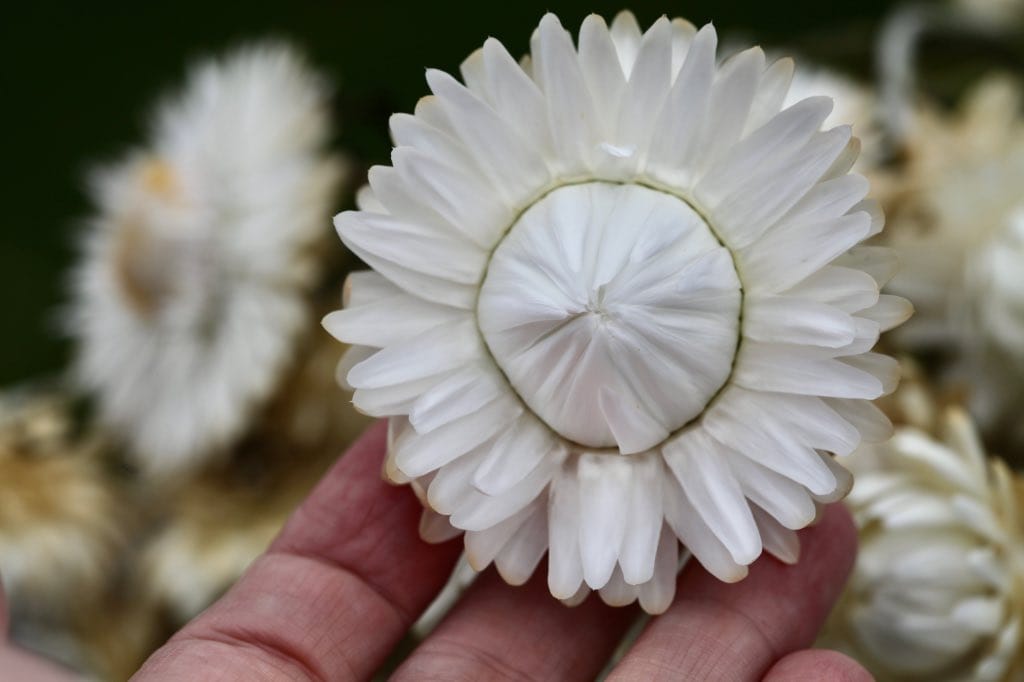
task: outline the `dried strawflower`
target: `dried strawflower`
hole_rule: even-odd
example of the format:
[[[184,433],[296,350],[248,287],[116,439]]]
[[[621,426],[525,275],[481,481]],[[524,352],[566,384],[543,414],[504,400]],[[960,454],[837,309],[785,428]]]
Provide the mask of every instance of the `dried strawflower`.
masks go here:
[[[780,112],[794,68],[790,59],[767,64],[762,49],[752,48],[717,66],[715,30],[662,18],[642,35],[632,14],[622,13],[609,29],[597,15],[583,21],[577,49],[554,15],[544,16],[522,66],[493,38],[461,65],[466,86],[439,70],[426,72],[433,95],[421,100],[414,115],[393,116],[393,166],[372,168],[360,211],[341,213],[335,222],[344,242],[376,270],[350,276],[345,310],[328,315],[324,324],[338,339],[358,345],[344,370],[358,409],[392,419],[387,475],[413,484],[427,506],[421,531],[429,540],[447,539],[465,530],[468,560],[478,571],[493,561],[507,582],[523,583],[547,551],[550,592],[572,604],[594,589],[610,604],[640,603],[648,612],[663,612],[673,597],[681,541],[708,570],[725,581],[740,580],[763,549],[790,563],[798,558],[796,530],[813,521],[817,503],[843,498],[852,480],[831,456],[889,436],[889,422],[869,401],[894,389],[898,366],[889,358],[870,352],[880,333],[909,316],[907,301],[878,293],[894,267],[887,250],[856,245],[881,230],[883,219],[863,177],[848,173],[859,148],[848,127],[820,130],[833,105],[827,97],[808,98]]]
[[[265,403],[295,359],[296,343],[311,323],[310,294],[323,264],[325,227],[341,177],[340,160],[324,151],[331,130],[324,83],[291,47],[271,44],[248,47],[196,67],[182,91],[158,108],[147,147],[96,174],[92,190],[98,211],[85,238],[83,258],[76,274],[70,323],[78,344],[76,370],[83,385],[97,395],[101,416],[119,433],[148,470],[161,473],[190,467],[229,447],[244,432],[253,413]]]
[[[1018,496],[1023,487],[1001,460],[987,457],[969,417],[960,409],[949,409],[942,421],[940,438],[914,427],[900,427],[889,444],[863,450],[847,459],[858,479],[847,501],[860,528],[860,550],[851,582],[825,633],[824,644],[850,651],[881,680],[1018,680],[1024,672],[1021,650],[1024,621],[1024,542]]]

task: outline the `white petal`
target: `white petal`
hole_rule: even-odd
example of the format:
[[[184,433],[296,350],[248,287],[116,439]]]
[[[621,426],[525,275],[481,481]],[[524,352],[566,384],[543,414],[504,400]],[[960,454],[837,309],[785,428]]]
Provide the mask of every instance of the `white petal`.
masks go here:
[[[491,38],[484,42],[483,53],[492,105],[501,117],[510,124],[522,139],[531,141],[539,150],[551,150],[551,140],[547,122],[546,106],[543,95],[536,84],[512,57],[499,41]]]
[[[663,515],[661,479],[665,474],[659,455],[652,453],[647,455],[631,458],[633,467],[627,525],[618,559],[625,581],[630,584],[638,585],[651,581],[656,569],[659,533]]]
[[[379,213],[383,213],[387,211],[382,204],[378,201],[369,185],[364,185],[356,192],[356,205],[360,210]]]
[[[705,414],[703,424],[714,439],[756,462],[808,488],[812,492],[825,495],[836,488],[836,480],[811,446],[804,443],[790,425],[775,418],[769,410],[777,403],[787,398],[778,395],[766,400],[763,394],[748,392],[734,387],[724,390],[717,403]]]
[[[429,509],[424,509],[421,516],[419,531],[420,537],[426,542],[434,544],[446,542],[460,535],[462,531],[452,526],[448,521],[447,517],[439,514]]]
[[[768,232],[758,241],[738,253],[739,266],[744,279],[754,291],[776,292],[791,287],[820,269],[868,236],[870,225],[870,218],[866,213],[859,212],[817,222],[804,222],[782,223]]]
[[[422,187],[412,187],[393,166],[373,166],[368,173],[368,179],[389,214],[400,222],[426,224],[432,232],[472,243],[478,248],[489,251],[492,245],[475,232],[464,232],[431,206]],[[467,159],[461,167],[470,167],[473,162]]]
[[[470,497],[470,501],[456,510],[451,517],[452,524],[466,530],[481,530],[491,526],[511,516],[529,504],[542,494],[556,471],[561,465],[561,457],[552,456],[540,466],[536,467],[528,476],[505,492],[499,495],[489,496],[475,491]],[[555,455],[561,454],[556,450]]]
[[[800,298],[819,301],[834,306],[848,313],[854,313],[874,305],[879,300],[879,289],[871,276],[861,270],[828,265],[787,290],[787,294]]]
[[[792,565],[798,562],[800,551],[800,545],[798,536],[794,531],[784,527],[760,508],[754,507],[752,511],[764,544],[765,550],[784,563]]]
[[[579,39],[579,60],[581,69],[594,102],[595,112],[600,117],[600,130],[606,135],[610,136],[617,118],[626,84],[626,79],[613,41],[603,18],[595,14],[590,14],[581,24]]]
[[[584,580],[593,589],[599,589],[607,583],[616,564],[627,526],[633,468],[626,458],[615,455],[584,454],[580,456],[578,467],[581,506],[580,547]]]
[[[680,487],[674,477],[665,477],[664,482],[665,488],[664,495],[666,520],[675,534],[705,569],[722,581],[732,583],[743,579],[748,573],[747,567],[736,562],[718,538],[704,523]]]
[[[344,308],[371,305],[378,302],[405,295],[405,292],[378,273],[372,270],[362,270],[349,273],[345,279],[342,292],[342,304]]]
[[[617,607],[621,607],[626,606],[636,601],[639,593],[639,587],[626,583],[619,568],[616,566],[612,572],[608,580],[600,589],[600,595],[603,601],[610,606]]]
[[[642,608],[649,614],[656,615],[665,612],[675,597],[676,579],[679,562],[679,552],[677,539],[667,524],[663,524],[660,533],[653,576],[650,580],[640,585],[639,599]]]
[[[768,67],[762,76],[751,110],[747,123],[746,132],[758,129],[779,112],[783,105],[791,83],[796,63],[790,58],[781,58]]]
[[[347,381],[348,374],[354,366],[362,362],[370,357],[379,350],[371,347],[355,345],[344,351],[336,367],[335,374],[335,378],[338,384],[346,391],[353,391],[354,389]]]
[[[490,94],[483,54],[483,47],[474,50],[460,65],[459,71],[467,89],[484,101],[490,103]]]
[[[734,381],[737,385],[756,390],[830,397],[876,399],[885,393],[885,385],[870,372],[804,347],[748,342],[742,346],[736,362]]]
[[[620,60],[622,70],[628,76],[631,72],[639,51],[642,39],[640,27],[634,14],[627,10],[622,10],[613,18],[610,33]]]
[[[802,344],[834,348],[850,344],[855,338],[854,322],[850,315],[835,307],[822,303],[786,296],[751,294],[744,299],[744,335],[749,338],[766,342]]]
[[[896,274],[899,268],[899,260],[894,250],[888,247],[876,246],[855,246],[847,253],[836,259],[835,264],[865,272],[874,279],[879,287],[885,286]]]
[[[717,162],[727,150],[735,144],[744,130],[759,80],[765,66],[765,55],[761,48],[753,47],[727,59],[717,71],[710,96],[707,113],[698,147],[697,158],[698,167],[703,170]]]
[[[504,520],[488,528],[476,531],[469,531],[465,533],[465,546],[467,559],[471,567],[478,572],[483,571],[491,563],[528,519],[535,515],[546,515],[546,506],[542,500],[538,499],[515,514]]]
[[[501,494],[524,479],[531,471],[547,458],[554,457],[553,450],[562,447],[552,439],[546,426],[530,415],[524,415],[496,441],[474,475],[473,482],[474,486],[483,493],[490,495]]]
[[[877,303],[872,307],[859,312],[858,316],[877,322],[882,332],[890,330],[908,320],[914,312],[912,303],[904,298],[892,295],[881,295]]]
[[[615,144],[636,150],[638,155],[646,152],[652,133],[652,122],[660,111],[670,87],[672,46],[671,39],[671,25],[667,18],[661,17],[648,30],[643,37],[634,65],[630,73],[616,127]]]
[[[407,263],[398,263],[365,249],[358,242],[345,243],[353,252],[369,264],[378,272],[409,293],[428,300],[464,309],[471,309],[475,301],[475,288],[453,280],[447,276],[441,277],[426,274],[415,269],[422,268],[438,271],[436,267],[426,266],[420,261],[406,255],[400,256]],[[335,217],[340,231],[344,226],[354,224],[355,216],[360,216],[359,220],[365,220],[372,215],[379,220],[394,220],[383,214],[361,213],[347,212]],[[359,234],[357,238],[368,241],[376,251],[388,251],[378,244],[376,239],[368,239],[365,234]],[[464,278],[464,274],[454,276]]]
[[[877,353],[871,352],[843,358],[842,362],[874,377],[882,385],[882,394],[887,395],[893,392],[898,384],[900,376],[900,369],[899,364],[895,358]],[[829,396],[833,397],[859,397],[857,396]]]
[[[588,161],[596,144],[595,127],[598,123],[594,120],[593,107],[571,38],[554,15],[549,13],[543,17],[531,43],[534,77],[544,94],[548,109],[548,121],[558,161],[557,171],[570,176],[585,173],[588,167]]]
[[[859,431],[863,440],[868,443],[879,443],[887,441],[893,435],[893,427],[887,416],[877,407],[867,400],[827,399],[825,401]]]
[[[869,183],[862,175],[850,174],[820,182],[809,189],[802,199],[789,210],[784,219],[786,221],[814,222],[843,215],[854,210],[867,194],[870,188]],[[830,133],[820,137],[821,152],[827,156],[826,150],[835,147],[829,144],[830,138],[840,141],[846,138],[840,133]]]
[[[360,212],[343,212],[336,217],[335,224],[342,239],[348,247],[372,264],[384,260],[420,274],[461,284],[474,285],[481,279],[488,255],[461,236],[443,233],[426,224],[402,221],[388,215]]]
[[[828,467],[835,477],[837,482],[836,490],[828,494],[815,496],[816,501],[828,504],[839,501],[848,495],[853,486],[854,482],[852,474],[844,467],[837,462],[835,457],[827,453],[819,452],[819,456]]]
[[[400,294],[381,301],[352,307],[330,313],[322,321],[323,326],[332,336],[345,343],[365,345],[379,348],[409,341],[440,325],[453,325],[466,318],[468,313],[463,310],[433,303],[401,292]]]
[[[518,403],[510,399],[499,399],[466,416],[444,425],[426,434],[411,432],[404,434],[395,444],[396,451],[395,460],[397,466],[406,475],[412,477],[420,476],[435,470],[470,451],[508,427],[521,412]]]
[[[584,602],[591,593],[591,589],[582,583],[575,593],[569,597],[561,600],[564,605],[571,608],[578,606]]]
[[[548,535],[547,514],[541,510],[532,515],[519,529],[498,555],[495,560],[496,568],[503,579],[510,585],[522,585],[530,578],[547,549]]]
[[[479,169],[474,158],[450,128],[446,119],[443,129],[431,124],[422,113],[426,110],[436,110],[438,115],[444,117],[440,105],[436,97],[430,96],[420,100],[432,103],[427,107],[419,107],[420,116],[403,113],[393,114],[388,121],[395,147],[403,147],[415,149],[430,156],[440,164],[449,168],[457,168],[466,169],[473,173],[480,173]],[[429,202],[424,200],[425,195],[415,186],[404,187],[405,198],[397,206],[395,200],[396,191],[392,189],[389,197],[379,196],[381,191],[376,183],[381,168],[395,172],[395,168],[388,166],[375,166],[370,169],[369,176],[375,193],[380,201],[388,207],[388,212],[395,214],[400,213],[401,204],[414,203],[429,208]],[[468,237],[474,238],[473,233],[466,233]]]
[[[398,147],[392,153],[392,163],[412,194],[475,243],[493,245],[515,217],[512,209],[479,178],[468,174],[464,168],[448,166],[418,149],[410,147]]]
[[[659,179],[671,185],[682,187],[689,187],[694,177],[694,162],[708,105],[715,72],[715,53],[717,45],[717,34],[710,24],[703,27],[696,35],[654,127],[652,138],[659,142],[650,149],[647,169]]]
[[[804,528],[814,520],[816,513],[814,502],[804,487],[748,458],[731,451],[728,457],[728,462],[740,483],[744,494],[748,499],[773,517],[784,526],[794,530]]]
[[[465,320],[449,327],[433,329],[412,340],[390,346],[381,350],[366,360],[352,368],[347,378],[349,384],[358,389],[392,386],[418,380],[460,367],[483,355],[479,337],[472,320]]]
[[[672,70],[671,74],[673,82],[677,76],[689,50],[697,33],[696,27],[690,22],[684,19],[677,17],[672,19],[671,23],[672,31]]]
[[[525,200],[549,182],[548,172],[543,161],[528,139],[524,140],[488,105],[444,72],[432,69],[427,71],[427,80],[460,138],[490,179],[494,190],[515,206]]]
[[[407,414],[417,399],[426,391],[452,374],[457,369],[452,369],[427,377],[394,385],[377,388],[360,388],[356,390],[352,398],[353,404],[360,412],[371,416],[384,417]]]
[[[409,412],[409,420],[418,433],[426,433],[476,411],[496,400],[509,394],[509,389],[496,370],[493,368],[474,363],[458,370],[423,393],[417,400]]]
[[[723,543],[738,564],[748,564],[755,560],[762,550],[759,536],[744,495],[726,460],[726,450],[699,428],[695,428],[671,440],[663,446],[663,456],[692,504],[710,530]]]
[[[824,97],[805,100],[778,114],[763,126],[738,143],[713,166],[697,185],[694,192],[703,205],[716,212],[716,225],[725,231],[729,243],[735,247],[747,245],[772,224],[771,214],[780,215],[789,207],[771,208],[772,196],[761,197],[752,187],[773,186],[772,178],[797,150],[804,146],[817,131],[832,109],[831,101]]]
[[[567,470],[553,481],[549,495],[549,534],[548,583],[550,591],[555,598],[565,600],[576,596],[583,582],[582,564],[579,546],[580,539],[581,509],[579,486],[575,470]]]
[[[643,451],[664,440],[669,434],[668,430],[649,415],[645,408],[628,399],[628,396],[610,389],[606,385],[599,388],[599,405],[601,412],[617,443],[621,454],[628,455]]]
[[[471,484],[472,475],[489,448],[490,443],[485,443],[470,452],[457,458],[437,471],[427,490],[427,499],[430,507],[439,513],[449,515],[472,498],[475,491]]]

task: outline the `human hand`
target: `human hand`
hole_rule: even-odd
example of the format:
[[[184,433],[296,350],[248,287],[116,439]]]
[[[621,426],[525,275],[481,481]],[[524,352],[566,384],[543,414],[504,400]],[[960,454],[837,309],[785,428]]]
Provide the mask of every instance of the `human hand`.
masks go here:
[[[462,547],[458,539],[442,545],[427,545],[416,535],[421,505],[408,488],[390,486],[379,477],[385,441],[384,424],[376,424],[342,457],[290,519],[279,536],[227,594],[160,648],[134,677],[137,681],[214,679],[227,681],[278,680],[359,680],[371,678],[446,581]],[[654,619],[608,678],[616,681],[670,679],[729,680],[870,680],[870,675],[854,661],[836,652],[808,650],[849,573],[855,550],[855,532],[846,510],[835,504],[819,524],[800,533],[806,560],[792,567],[765,556],[754,563],[746,580],[732,585],[719,582],[692,561],[680,575],[676,600],[666,613]],[[610,608],[594,597],[575,608],[566,607],[548,595],[543,569],[524,587],[511,588],[490,569],[481,576],[433,633],[415,650],[393,676],[399,680],[594,679],[638,612],[629,608]]]

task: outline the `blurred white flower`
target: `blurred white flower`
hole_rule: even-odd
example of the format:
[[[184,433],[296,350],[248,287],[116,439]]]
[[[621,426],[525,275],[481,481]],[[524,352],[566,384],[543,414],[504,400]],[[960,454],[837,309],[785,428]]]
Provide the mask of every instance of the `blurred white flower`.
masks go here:
[[[70,323],[77,338],[77,376],[98,398],[100,412],[150,471],[170,471],[188,467],[229,444],[243,431],[251,414],[269,397],[294,357],[294,343],[311,322],[308,295],[323,261],[323,241],[341,176],[340,160],[324,152],[331,131],[324,84],[289,46],[260,44],[199,65],[190,75],[183,90],[162,103],[156,114],[150,140],[145,149],[96,174],[92,188],[98,211],[85,238],[83,258],[76,274]]]
[[[859,451],[845,461],[856,476],[856,483],[847,500],[860,529],[860,549],[851,582],[826,631],[823,643],[846,650],[867,666],[880,680],[1018,680],[1024,672],[1021,655],[1024,608],[1024,542],[1017,496],[1021,486],[1001,461],[987,458],[967,414],[960,410],[951,410],[945,415],[941,441],[914,427],[901,427],[888,444]]]
[[[906,166],[888,184],[891,195],[886,203],[891,229],[887,231],[888,243],[898,251],[903,266],[889,289],[914,301],[918,315],[894,337],[910,349],[936,349],[957,356],[952,378],[971,381],[971,409],[986,427],[1013,408],[1024,384],[1024,297],[1022,290],[1024,267],[1022,212],[1024,205],[1024,123],[1019,85],[1002,78],[991,78],[978,85],[955,115],[945,115],[923,108],[918,111],[906,151]]]
[[[349,277],[346,308],[325,318],[327,330],[355,347],[343,370],[358,409],[392,419],[387,474],[412,484],[427,506],[421,530],[427,539],[442,541],[466,530],[467,558],[477,571],[493,562],[510,584],[525,582],[547,551],[551,593],[572,603],[595,588],[610,605],[638,601],[647,612],[662,612],[672,600],[681,541],[709,571],[723,580],[738,581],[764,549],[790,563],[798,557],[796,533],[816,516],[816,503],[841,499],[851,481],[829,452],[850,453],[861,440],[887,438],[889,422],[869,401],[893,389],[898,371],[892,359],[870,352],[880,332],[902,322],[911,312],[906,300],[878,294],[893,269],[886,249],[855,246],[882,229],[882,217],[861,176],[848,173],[859,151],[848,127],[820,129],[833,106],[827,97],[810,98],[780,112],[794,68],[791,59],[768,64],[758,47],[716,65],[716,31],[662,18],[642,35],[632,14],[622,13],[609,28],[597,15],[583,21],[578,50],[553,14],[543,17],[523,67],[493,38],[461,65],[466,86],[439,70],[426,73],[434,95],[421,99],[415,114],[392,117],[393,166],[372,168],[359,211],[340,214],[335,221],[344,242],[376,270]]]

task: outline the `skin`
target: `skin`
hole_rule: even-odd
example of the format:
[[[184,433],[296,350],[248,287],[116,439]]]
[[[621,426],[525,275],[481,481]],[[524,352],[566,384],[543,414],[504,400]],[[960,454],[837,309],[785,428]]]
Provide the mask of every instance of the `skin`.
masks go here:
[[[459,539],[439,546],[422,543],[417,532],[421,505],[408,488],[385,484],[380,475],[385,439],[384,424],[376,424],[342,457],[290,519],[277,539],[227,594],[157,650],[132,679],[141,682],[154,681],[369,680],[445,582],[461,550]],[[817,525],[800,532],[805,560],[791,567],[764,556],[753,565],[746,581],[724,585],[692,562],[679,574],[677,598],[666,614],[653,619],[607,678],[615,682],[680,679],[860,682],[873,679],[858,663],[836,652],[809,649],[853,566],[856,534],[847,511],[834,504]],[[593,595],[577,608],[567,608],[548,595],[543,565],[527,586],[510,588],[490,569],[482,575],[432,634],[416,648],[393,675],[393,680],[590,680],[602,670],[638,611],[606,607]],[[26,680],[69,680],[52,666],[10,646],[0,648],[0,669]]]

